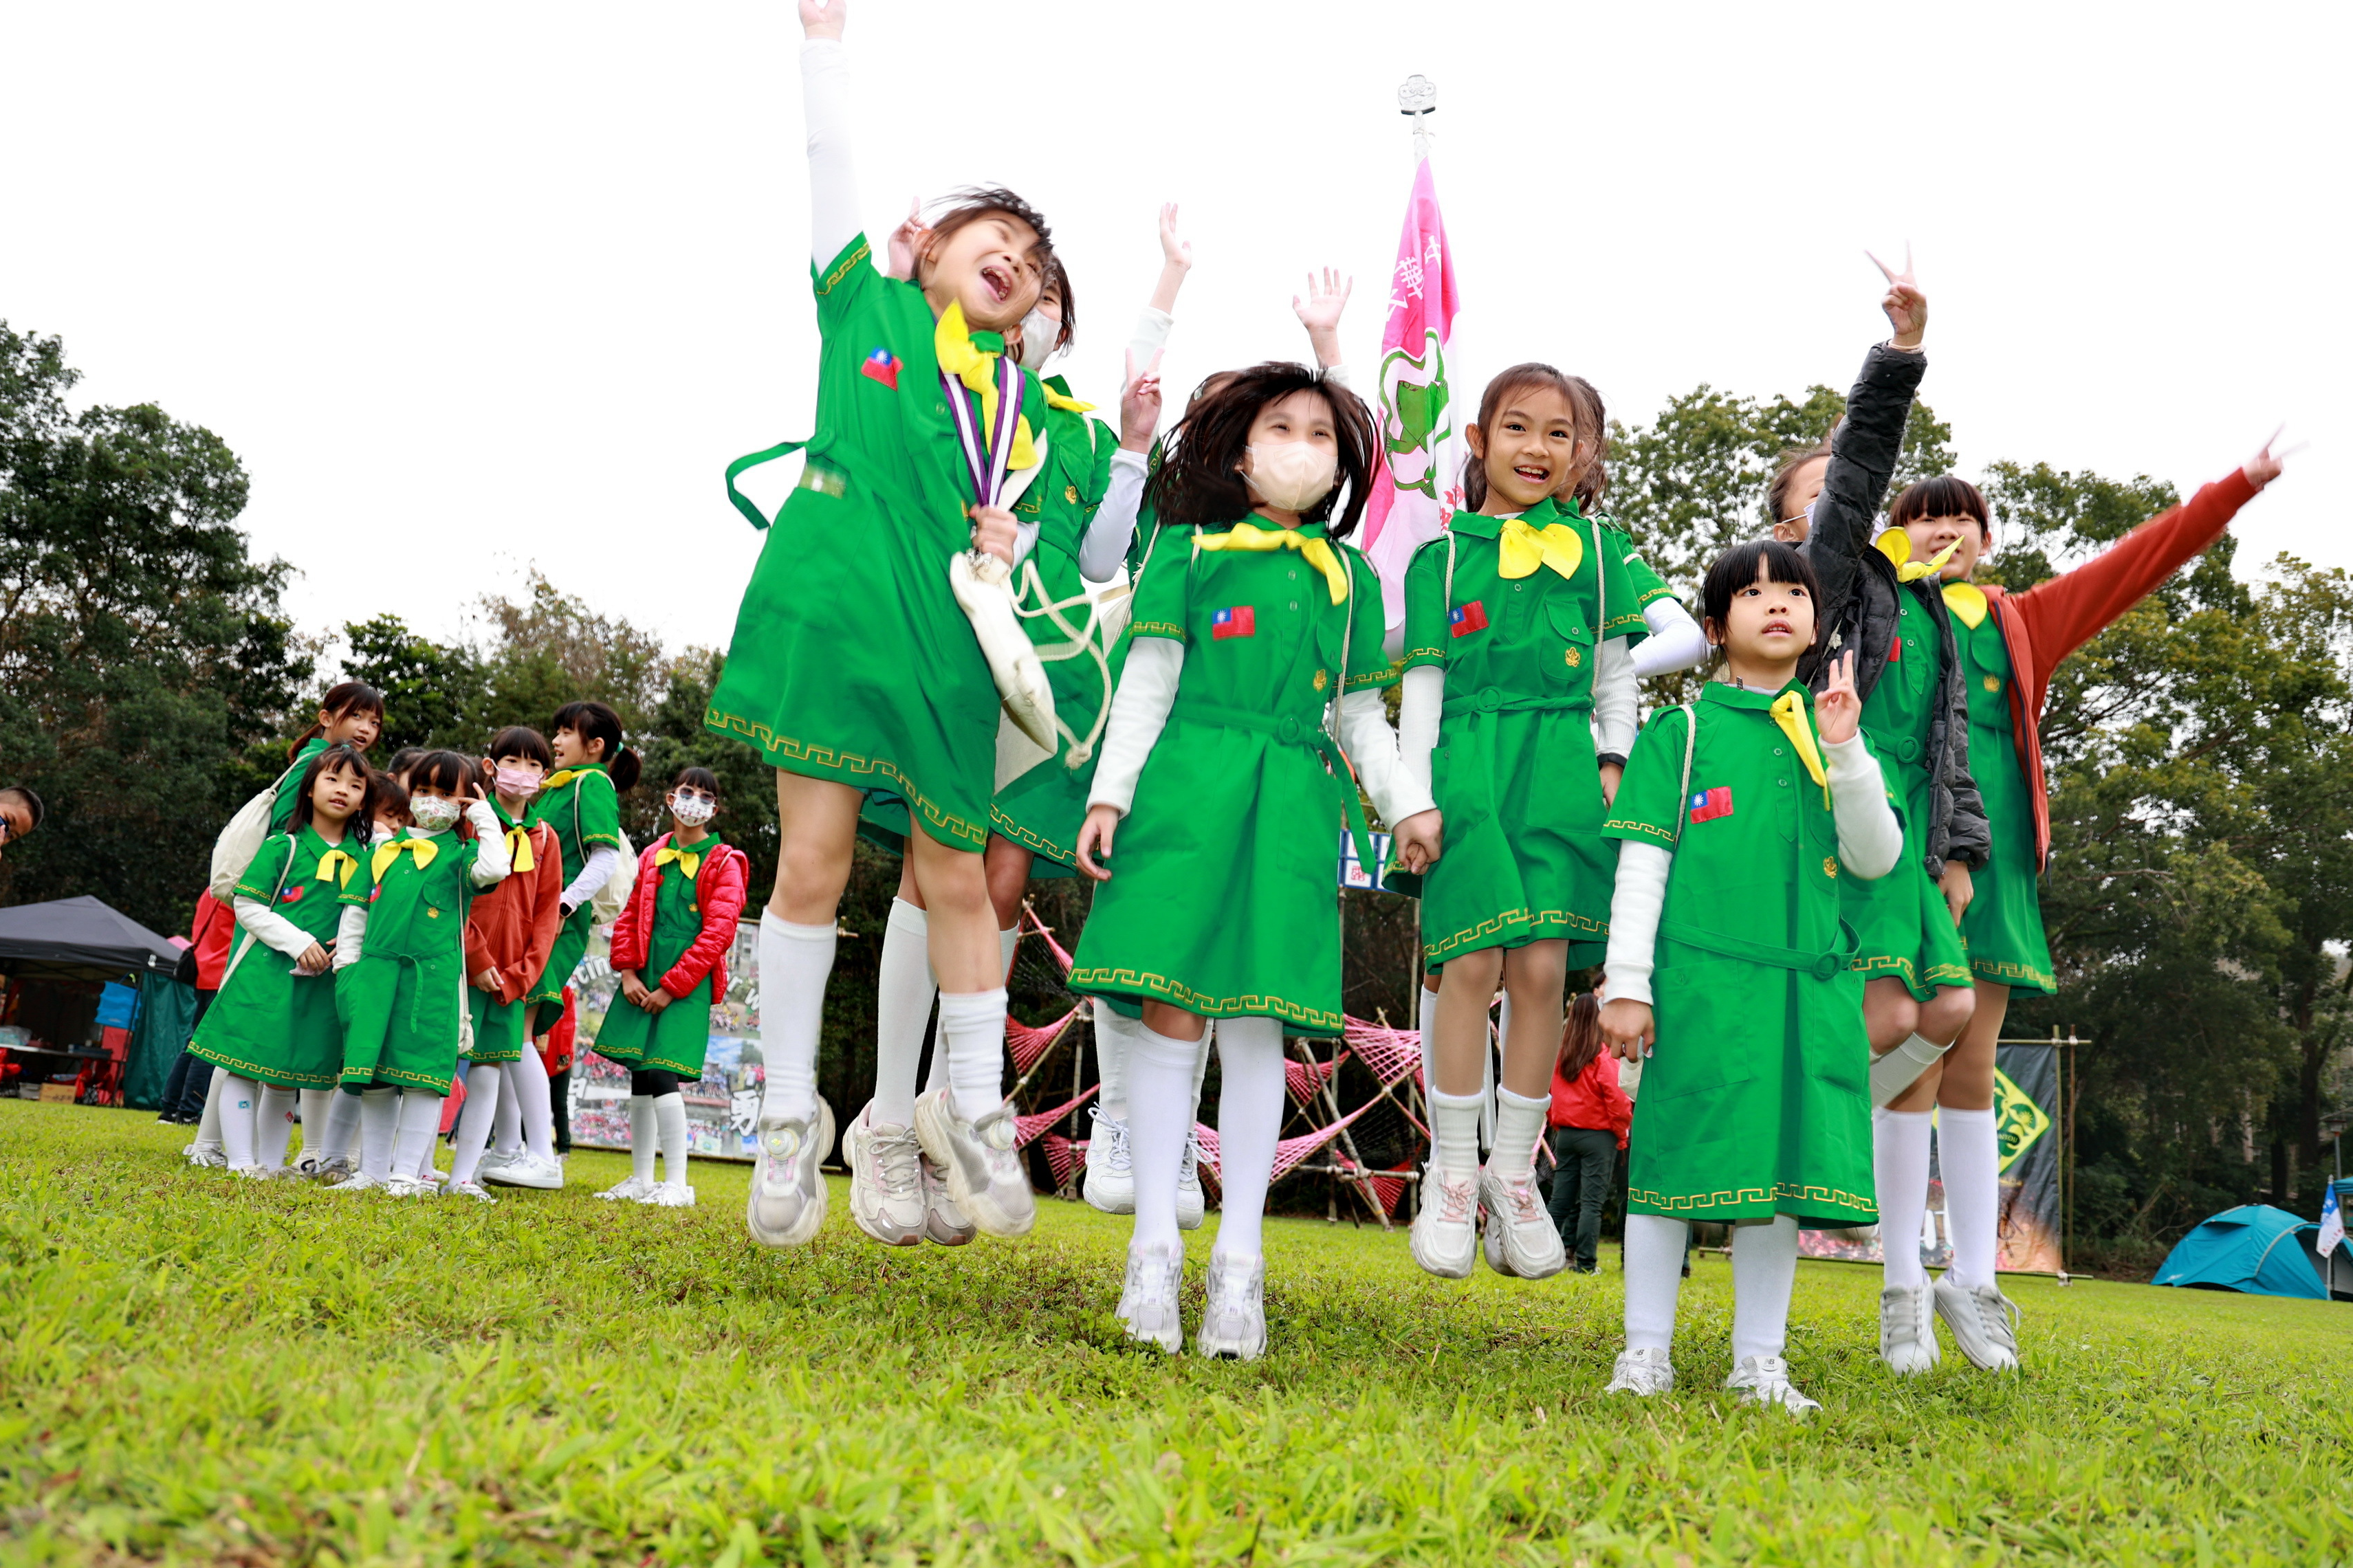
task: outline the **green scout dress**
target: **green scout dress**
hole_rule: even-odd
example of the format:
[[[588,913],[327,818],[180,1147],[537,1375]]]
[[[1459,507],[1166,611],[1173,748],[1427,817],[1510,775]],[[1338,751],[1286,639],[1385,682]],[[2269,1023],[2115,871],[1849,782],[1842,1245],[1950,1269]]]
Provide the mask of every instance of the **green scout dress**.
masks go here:
[[[1862,707],[1861,728],[1880,762],[1905,832],[1903,855],[1890,874],[1873,882],[1851,878],[1843,887],[1847,918],[1861,942],[1857,968],[1868,978],[1890,975],[1902,981],[1917,1000],[1930,1000],[1939,986],[1967,986],[1971,983],[1966,950],[1938,885],[1926,868],[1925,834],[1931,811],[1932,779],[1926,764],[1928,737],[1938,688],[1941,640],[1933,618],[1912,584],[1898,590],[1897,647]]]
[[[637,1068],[669,1071],[690,1082],[701,1079],[711,1031],[712,976],[707,973],[692,992],[655,1014],[632,1005],[617,991],[593,1047],[599,1055]],[[649,988],[655,987],[702,934],[703,921],[697,896],[697,876],[706,857],[723,846],[715,833],[694,846],[669,846],[659,852],[652,924],[647,943],[647,962],[638,973]]]
[[[590,762],[550,774],[530,809],[529,820],[546,822],[557,836],[566,887],[580,875],[591,849],[601,845],[619,849],[621,839],[617,793],[602,763]],[[533,1007],[533,1034],[544,1033],[562,1016],[563,991],[586,952],[595,921],[593,900],[582,903],[558,930],[546,966],[526,1001]]]
[[[297,801],[297,787],[302,772],[313,759],[328,748],[329,743],[323,735],[308,740],[298,749],[293,759],[273,786],[277,791],[270,812],[270,831],[274,834],[286,832],[291,821]]]
[[[297,973],[293,961],[242,930],[227,976],[187,1048],[192,1055],[246,1078],[283,1089],[324,1089],[337,1084],[343,1059],[343,1032],[336,1010],[337,982],[332,970],[312,977]],[[353,879],[360,859],[348,847],[331,846],[308,825],[298,833],[279,832],[264,841],[238,881],[234,897],[265,903],[322,946],[332,947],[340,916],[339,893]]]
[[[877,273],[861,234],[813,281],[821,341],[817,417],[803,478],[776,518],[742,601],[729,655],[705,718],[707,728],[750,743],[776,768],[845,784],[908,807],[933,837],[959,849],[982,850],[989,827],[1000,699],[970,624],[950,592],[949,560],[969,547],[974,485],[941,381],[936,321],[920,288]],[[1034,377],[1023,372],[1025,420],[1034,427],[1046,406]],[[974,331],[968,341],[994,368],[1003,338]],[[789,442],[731,468],[730,483],[747,465],[798,448]]]
[[[509,1004],[469,982],[466,992],[471,1024],[471,1046],[466,1053],[468,1060],[479,1064],[500,1064],[519,1061],[530,1037],[530,1025],[536,1004],[530,994]],[[513,830],[523,824],[509,816],[494,795],[490,803],[503,829],[508,831],[510,854],[513,856],[518,840]],[[527,808],[523,822],[531,816]],[[561,1006],[559,987],[557,1008]]]
[[[1419,547],[1405,579],[1407,668],[1431,666],[1444,670],[1446,695],[1439,742],[1431,759],[1432,786],[1445,826],[1445,854],[1419,878],[1425,959],[1435,965],[1464,952],[1550,939],[1569,940],[1572,969],[1602,958],[1617,860],[1616,844],[1599,834],[1605,809],[1590,721],[1600,644],[1642,629],[1637,601],[1611,538],[1574,509],[1546,500],[1515,521],[1456,511],[1448,534]],[[1389,881],[1410,892],[1412,879],[1393,874]]]
[[[1633,595],[1633,604],[1638,615],[1661,600],[1676,600],[1677,596],[1641,555],[1628,531],[1608,514],[1597,514],[1593,521],[1610,532]]]
[[[1820,753],[1810,692],[1794,681],[1775,696],[1711,682],[1689,710],[1698,722],[1686,775],[1687,710],[1661,711],[1639,737],[1604,831],[1613,838],[1663,847],[1673,854],[1654,953],[1655,1053],[1645,1068],[1630,1138],[1629,1212],[1720,1222],[1791,1215],[1808,1226],[1843,1227],[1876,1221],[1862,976],[1852,968],[1853,932],[1842,928],[1841,888],[1855,879],[1838,861],[1834,816],[1806,760]]]
[[[1321,523],[1279,531],[1247,518],[1248,536],[1232,525],[1162,538],[1137,593],[1132,635],[1171,638],[1187,646],[1175,706],[1138,781],[1132,809],[1117,834],[1113,879],[1098,886],[1068,984],[1073,992],[1166,1003],[1202,1016],[1274,1016],[1300,1035],[1340,1035],[1343,1026],[1336,830],[1356,808],[1354,784],[1324,727],[1341,680],[1348,689],[1383,686],[1395,678],[1382,646],[1385,629],[1379,578],[1359,552],[1330,542]],[[1334,604],[1326,574],[1300,549],[1239,547],[1251,537],[1314,544],[1345,569],[1345,602]]]
[[[467,1006],[463,939],[477,847],[452,829],[432,837],[412,829],[375,847],[340,895],[341,902],[364,908],[368,916],[359,958],[337,974],[336,1005],[344,1028],[341,1081],[350,1090],[389,1085],[447,1095],[452,1084]]]
[[[2055,995],[2057,987],[2039,899],[2033,815],[2029,785],[2021,768],[2010,697],[2013,670],[2000,627],[1982,594],[1968,584],[1947,584],[1944,593],[1967,668],[1971,767],[1992,832],[1991,854],[1973,874],[1973,897],[1961,922],[1970,970],[1975,978],[2030,993]]]

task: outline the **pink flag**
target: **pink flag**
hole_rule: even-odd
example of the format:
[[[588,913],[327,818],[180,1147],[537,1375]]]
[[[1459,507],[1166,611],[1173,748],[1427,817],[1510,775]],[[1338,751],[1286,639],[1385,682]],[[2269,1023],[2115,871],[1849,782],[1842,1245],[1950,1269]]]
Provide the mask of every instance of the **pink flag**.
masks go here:
[[[1375,479],[1361,544],[1382,578],[1387,624],[1393,630],[1402,625],[1405,569],[1417,547],[1440,534],[1461,499],[1461,438],[1451,405],[1447,363],[1458,306],[1456,279],[1430,164],[1425,157],[1417,169],[1390,288],[1378,374],[1378,414],[1385,459]]]

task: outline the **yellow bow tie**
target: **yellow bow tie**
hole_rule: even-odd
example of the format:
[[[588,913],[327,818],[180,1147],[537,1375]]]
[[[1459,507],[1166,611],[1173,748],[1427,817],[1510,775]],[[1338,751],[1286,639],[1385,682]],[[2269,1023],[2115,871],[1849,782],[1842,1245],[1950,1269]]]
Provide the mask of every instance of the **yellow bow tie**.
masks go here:
[[[1902,529],[1889,528],[1879,536],[1873,543],[1894,564],[1900,583],[1910,583],[1941,571],[1957,548],[1959,539],[1956,539],[1926,563],[1911,560],[1912,546],[1909,537]]]
[[[697,877],[702,856],[701,852],[689,851],[671,846],[656,852],[655,862],[657,869],[673,862],[679,864],[691,880]]]
[[[1572,578],[1581,563],[1583,551],[1582,538],[1567,524],[1554,523],[1539,530],[1518,519],[1504,520],[1499,534],[1499,574],[1505,579],[1520,579],[1533,574],[1540,565],[1549,566],[1563,579]]]
[[[976,348],[972,342],[960,302],[952,300],[935,325],[934,353],[941,367],[980,397],[983,431],[994,431],[999,401],[994,364],[999,355]],[[1038,460],[1027,416],[1018,419],[1008,469],[1018,470],[1035,467]]]
[[[356,858],[341,849],[330,848],[322,854],[318,863],[314,879],[321,880],[336,879],[339,887],[347,887],[358,863]]]
[[[535,858],[531,847],[531,835],[524,826],[512,826],[507,828],[505,837],[511,859],[511,868],[513,873],[527,873],[535,869]]]
[[[1943,596],[1950,613],[1972,631],[1981,625],[1989,610],[1989,602],[1982,591],[1974,584],[1964,581],[1957,581],[1943,584]]]
[[[1345,604],[1349,592],[1347,569],[1326,540],[1305,535],[1295,530],[1261,528],[1244,521],[1223,534],[1196,532],[1195,548],[1205,551],[1238,550],[1261,552],[1287,548],[1300,552],[1304,560],[1324,575],[1333,605]]]
[[[1829,804],[1826,774],[1812,726],[1808,718],[1806,702],[1800,693],[1789,691],[1783,694],[1771,704],[1770,715],[1776,724],[1787,734],[1811,778],[1824,789],[1825,805]]]
[[[1064,395],[1050,386],[1040,385],[1050,408],[1082,414],[1095,411],[1096,405]]]
[[[542,786],[543,792],[559,787],[572,782],[580,776],[582,770],[565,769],[549,775],[543,780]]]
[[[376,847],[372,857],[372,876],[379,881],[403,851],[414,852],[417,868],[421,871],[429,867],[438,851],[438,846],[431,839],[402,837]]]

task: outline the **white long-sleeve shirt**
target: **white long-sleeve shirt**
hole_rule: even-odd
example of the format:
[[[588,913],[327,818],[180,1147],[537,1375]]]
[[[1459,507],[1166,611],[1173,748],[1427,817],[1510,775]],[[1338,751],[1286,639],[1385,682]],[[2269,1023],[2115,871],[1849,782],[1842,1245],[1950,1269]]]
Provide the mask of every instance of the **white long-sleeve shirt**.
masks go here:
[[[1639,679],[1648,679],[1699,666],[1707,657],[1708,646],[1702,627],[1679,601],[1663,597],[1646,606],[1642,613],[1650,637],[1632,651],[1634,672]]]
[[[1605,640],[1598,653],[1592,721],[1597,753],[1622,758],[1630,753],[1638,728],[1639,698],[1631,652],[1624,637]],[[1403,679],[1398,734],[1402,767],[1427,793],[1430,776],[1430,758],[1440,735],[1445,695],[1443,668],[1425,665],[1408,670]]]
[[[488,889],[505,879],[512,872],[512,856],[505,838],[505,830],[490,804],[477,800],[466,809],[466,819],[476,829],[475,858],[469,875],[476,889]],[[364,906],[345,906],[340,915],[332,966],[340,972],[363,957],[368,910]],[[401,836],[433,840],[444,838],[450,830],[432,833],[411,826]]]

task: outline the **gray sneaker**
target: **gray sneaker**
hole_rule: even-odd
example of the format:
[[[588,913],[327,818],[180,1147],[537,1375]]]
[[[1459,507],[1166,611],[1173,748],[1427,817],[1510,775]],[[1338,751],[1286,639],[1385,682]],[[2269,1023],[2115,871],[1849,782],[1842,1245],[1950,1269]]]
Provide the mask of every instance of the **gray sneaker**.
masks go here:
[[[1176,1203],[1177,1224],[1181,1230],[1199,1229],[1205,1217],[1206,1203],[1198,1174],[1200,1149],[1197,1134],[1188,1132],[1179,1173]]]
[[[1179,1294],[1183,1272],[1182,1250],[1132,1250],[1128,1252],[1123,1292],[1116,1312],[1131,1340],[1175,1355],[1182,1352],[1183,1339],[1179,1311]]]
[[[764,1247],[781,1248],[807,1244],[823,1226],[828,1192],[818,1168],[819,1161],[833,1143],[835,1125],[830,1107],[819,1097],[814,1124],[804,1121],[762,1121],[756,1129],[759,1152],[747,1199],[746,1220],[752,1237]]]
[[[1479,1191],[1486,1214],[1486,1233],[1491,1241],[1488,1256],[1492,1264],[1500,1252],[1505,1267],[1495,1271],[1515,1279],[1540,1279],[1560,1272],[1567,1262],[1562,1240],[1535,1188],[1532,1173],[1523,1173],[1515,1182],[1492,1167],[1482,1170]]]
[[[1962,1353],[1979,1369],[1992,1372],[2015,1371],[2020,1364],[2014,1331],[2020,1310],[1995,1285],[1967,1289],[1954,1282],[1949,1270],[1937,1278],[1932,1288],[1936,1310],[1951,1331]]]
[[[1794,1416],[1802,1416],[1821,1408],[1820,1404],[1799,1392],[1789,1381],[1788,1363],[1783,1357],[1760,1355],[1743,1358],[1727,1378],[1725,1386],[1739,1392],[1739,1404],[1761,1406],[1778,1406]]]
[[[844,1142],[851,1174],[849,1211],[858,1228],[871,1239],[893,1247],[921,1246],[927,1216],[921,1177],[921,1148],[910,1127],[873,1122],[871,1100],[845,1132]]]
[[[1003,1238],[1025,1235],[1035,1223],[1035,1203],[1028,1174],[1016,1146],[1017,1131],[1011,1102],[1003,1102],[976,1121],[962,1121],[955,1113],[950,1088],[920,1096],[915,1107],[915,1129],[924,1152],[943,1173],[949,1195],[982,1233]]]
[[[1246,1263],[1229,1263],[1222,1253],[1213,1253],[1209,1265],[1207,1300],[1196,1342],[1198,1352],[1205,1357],[1252,1361],[1261,1357],[1266,1349],[1267,1332],[1262,1300],[1265,1272],[1262,1257],[1254,1257]]]
[[[1651,1397],[1672,1391],[1675,1376],[1668,1351],[1651,1348],[1630,1348],[1620,1352],[1614,1363],[1612,1379],[1606,1386],[1605,1393],[1628,1393],[1641,1397]]]
[[[1929,1289],[1926,1284],[1914,1288],[1889,1287],[1881,1295],[1880,1358],[1899,1376],[1915,1375],[1931,1370],[1938,1362],[1940,1353],[1928,1303]]]
[[[918,1154],[925,1208],[923,1229],[925,1239],[941,1246],[958,1247],[969,1244],[977,1235],[977,1228],[948,1193],[943,1172],[925,1155]]]

